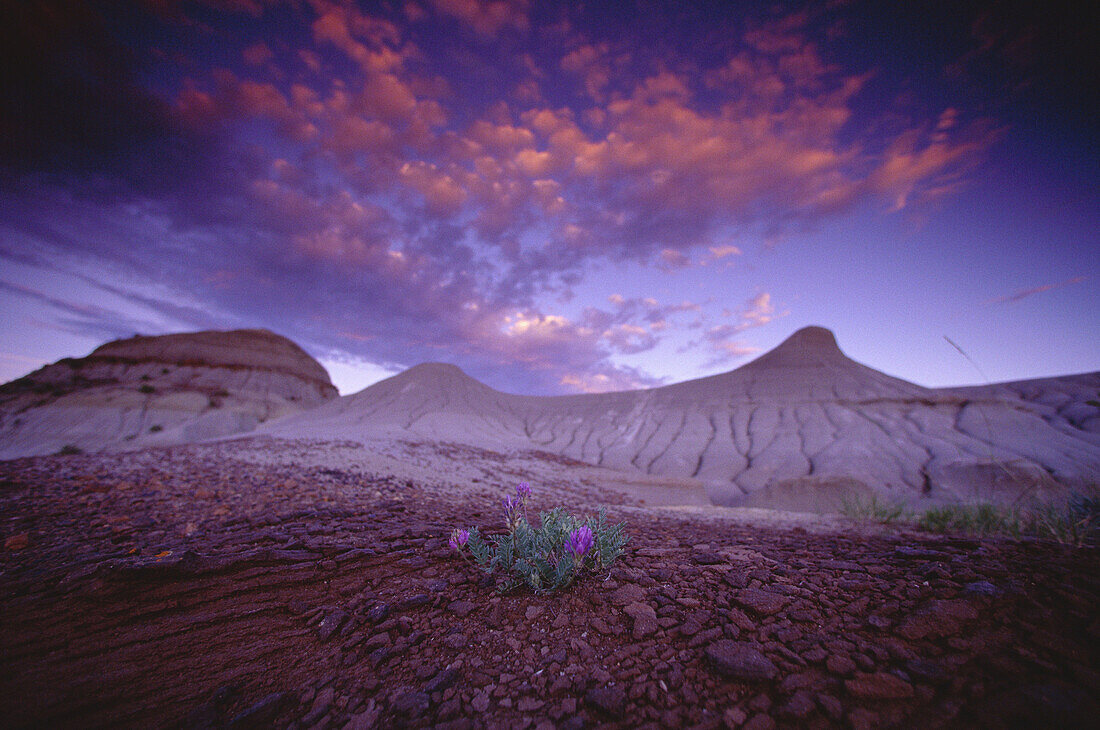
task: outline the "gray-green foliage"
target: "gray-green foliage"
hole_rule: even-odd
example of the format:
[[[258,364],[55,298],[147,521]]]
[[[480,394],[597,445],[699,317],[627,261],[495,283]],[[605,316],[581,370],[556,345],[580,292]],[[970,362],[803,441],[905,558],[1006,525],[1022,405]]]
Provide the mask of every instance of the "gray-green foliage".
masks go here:
[[[982,535],[1031,536],[1077,546],[1092,545],[1100,542],[1100,500],[1086,495],[1074,495],[1065,504],[1039,504],[1011,507],[1001,507],[990,504],[948,505],[929,509],[918,518],[917,526],[933,532],[961,532]]]
[[[607,525],[605,510],[601,507],[596,516],[580,520],[559,507],[539,514],[539,528],[532,527],[524,517],[516,517],[507,533],[483,538],[476,528],[470,528],[467,546],[475,563],[488,574],[505,573],[499,587],[502,592],[525,585],[536,592],[551,592],[566,587],[584,572],[598,573],[609,568],[622,553],[628,538],[624,533],[625,523]],[[591,530],[594,538],[592,549],[581,555],[575,555],[567,547],[571,535],[584,526]]]
[[[884,501],[880,501],[876,495],[872,494],[868,497],[856,496],[845,496],[842,500],[840,512],[853,520],[879,522],[887,525],[905,518],[905,509],[902,504]]]

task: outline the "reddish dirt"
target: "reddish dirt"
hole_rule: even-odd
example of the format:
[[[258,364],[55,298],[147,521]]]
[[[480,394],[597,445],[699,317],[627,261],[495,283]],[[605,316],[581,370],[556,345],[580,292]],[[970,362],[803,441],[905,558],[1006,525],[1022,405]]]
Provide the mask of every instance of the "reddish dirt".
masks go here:
[[[0,589],[0,714],[6,727],[283,727],[306,728],[470,727],[513,728],[649,727],[1093,727],[1100,693],[1100,555],[1094,550],[1031,542],[851,532],[813,534],[609,511],[612,519],[627,519],[631,543],[608,577],[589,577],[559,595],[498,594],[480,572],[448,551],[445,540],[453,525],[498,526],[496,505],[444,498],[413,483],[328,469],[248,464],[219,447],[186,447],[113,456],[68,456],[0,462]]]

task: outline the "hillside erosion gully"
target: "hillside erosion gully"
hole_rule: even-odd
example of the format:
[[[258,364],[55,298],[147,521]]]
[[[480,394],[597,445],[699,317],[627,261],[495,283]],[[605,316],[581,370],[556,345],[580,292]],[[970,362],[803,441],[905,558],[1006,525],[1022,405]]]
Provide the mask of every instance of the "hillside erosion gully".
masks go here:
[[[1096,551],[1036,542],[947,538],[859,529],[822,534],[684,519],[611,506],[610,518],[626,521],[631,543],[608,575],[590,576],[558,595],[498,594],[481,573],[446,548],[454,525],[498,529],[497,505],[427,490],[410,481],[312,467],[250,464],[192,446],[138,455],[52,457],[0,462],[0,509],[4,542],[0,557],[0,714],[6,727],[360,728],[806,727],[1087,727],[1099,715],[1100,561]],[[591,511],[594,505],[568,504],[573,511]]]

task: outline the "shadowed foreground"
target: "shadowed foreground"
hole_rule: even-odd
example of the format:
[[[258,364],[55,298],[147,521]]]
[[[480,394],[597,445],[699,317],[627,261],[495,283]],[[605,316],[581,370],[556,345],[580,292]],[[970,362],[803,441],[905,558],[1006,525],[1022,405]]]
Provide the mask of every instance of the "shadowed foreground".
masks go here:
[[[1087,727],[1097,712],[1100,564],[1096,550],[999,540],[975,541],[860,530],[815,534],[804,529],[780,530],[613,505],[609,517],[627,522],[631,543],[607,580],[587,579],[560,595],[496,594],[475,569],[448,552],[446,535],[455,524],[497,528],[496,505],[473,493],[452,493],[390,477],[295,465],[246,463],[226,444],[104,457],[54,457],[0,463],[0,510],[3,515],[0,711],[7,727],[546,727],[1047,727]],[[553,504],[535,484],[534,507],[548,510]],[[501,492],[513,484],[510,477],[483,486]],[[566,502],[573,511],[592,510],[593,503]]]

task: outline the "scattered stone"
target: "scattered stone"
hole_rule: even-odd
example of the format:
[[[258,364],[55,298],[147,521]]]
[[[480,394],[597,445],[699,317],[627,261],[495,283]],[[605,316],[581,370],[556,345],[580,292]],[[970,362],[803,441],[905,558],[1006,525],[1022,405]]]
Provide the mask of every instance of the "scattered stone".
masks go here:
[[[851,679],[845,680],[844,684],[849,693],[859,698],[875,700],[888,699],[900,699],[913,696],[914,691],[911,684],[892,674],[881,672],[872,674],[862,673]]]
[[[747,718],[747,713],[741,708],[737,707],[733,707],[725,710],[723,714],[723,723],[728,730],[734,730],[742,726]]]
[[[965,585],[963,589],[964,593],[971,595],[993,597],[998,595],[1003,592],[989,581],[975,581]]]
[[[423,690],[427,693],[431,694],[437,692],[441,692],[451,687],[456,681],[460,675],[459,669],[451,667],[442,670],[424,685]]]
[[[849,657],[842,655],[831,655],[826,661],[826,667],[831,673],[842,676],[851,676],[856,670],[856,665]]]
[[[624,606],[636,603],[643,602],[645,598],[645,590],[638,584],[631,583],[622,586],[616,590],[611,595],[611,601],[617,605]]]
[[[632,603],[624,609],[624,613],[631,617],[634,621],[633,626],[633,634],[634,638],[639,639],[645,636],[655,633],[658,627],[656,613],[652,607],[644,603]]]
[[[613,686],[609,687],[599,687],[588,691],[585,696],[586,705],[612,717],[621,715],[625,707],[626,697],[621,687]]]
[[[272,727],[274,719],[284,707],[288,706],[292,701],[292,697],[286,692],[277,692],[267,696],[239,713],[231,719],[228,726],[234,730],[249,730],[253,728],[263,728]]]
[[[779,709],[777,713],[781,718],[796,720],[803,719],[816,709],[816,705],[812,695],[807,690],[799,690],[783,705]]]
[[[4,542],[4,549],[12,551],[16,551],[24,549],[28,547],[30,543],[29,533],[21,533],[7,537]]]
[[[348,722],[344,725],[343,730],[373,730],[376,726],[380,717],[380,713],[376,706],[374,699],[369,701],[367,709],[351,716]]]
[[[342,627],[348,618],[348,614],[340,609],[327,614],[324,618],[318,625],[317,630],[319,639],[323,642],[327,641],[332,635]]]
[[[760,713],[755,715],[743,726],[743,730],[774,730],[776,723],[768,714]]]
[[[777,667],[752,644],[727,640],[722,640],[710,644],[705,651],[706,657],[720,674],[729,678],[745,681],[761,681],[773,679],[778,672]]]
[[[978,612],[968,601],[960,599],[953,600],[934,600],[906,618],[897,628],[897,633],[910,640],[916,640],[931,636],[936,637],[945,637],[954,636],[960,633],[965,623],[978,617]]]
[[[734,596],[734,600],[740,605],[759,617],[774,615],[780,611],[790,601],[787,597],[759,589],[742,589]]]
[[[477,713],[483,713],[487,711],[490,705],[490,699],[488,693],[482,691],[475,695],[471,701],[471,706]]]
[[[418,717],[424,714],[430,706],[430,700],[426,692],[413,690],[400,693],[394,700],[392,706],[392,710],[399,715],[412,718]]]
[[[378,624],[385,620],[390,615],[390,609],[388,605],[384,603],[380,603],[367,612],[366,617],[371,623]]]
[[[405,611],[426,605],[431,602],[431,597],[426,594],[417,594],[403,599],[398,605],[398,610]]]
[[[461,618],[464,618],[477,609],[477,605],[471,601],[465,600],[458,600],[448,604],[447,610]]]

